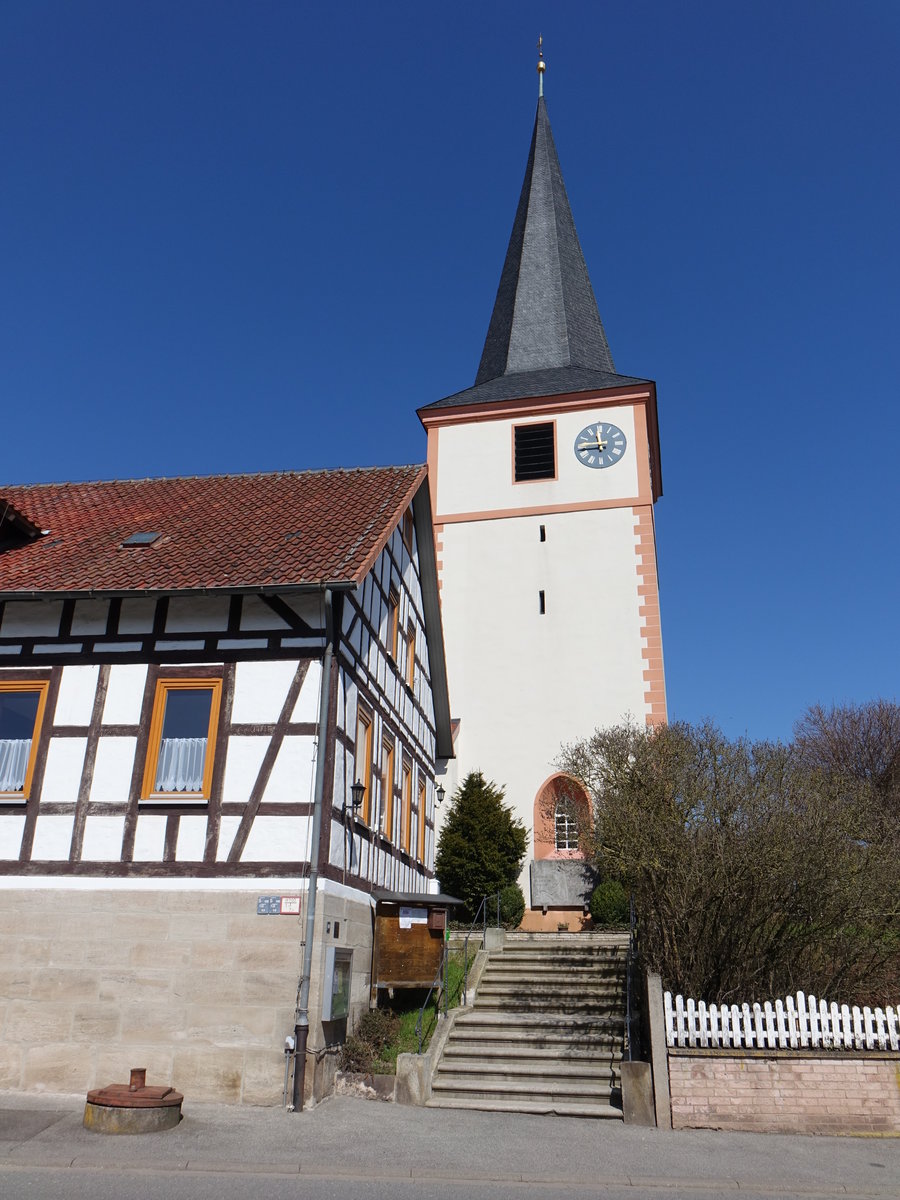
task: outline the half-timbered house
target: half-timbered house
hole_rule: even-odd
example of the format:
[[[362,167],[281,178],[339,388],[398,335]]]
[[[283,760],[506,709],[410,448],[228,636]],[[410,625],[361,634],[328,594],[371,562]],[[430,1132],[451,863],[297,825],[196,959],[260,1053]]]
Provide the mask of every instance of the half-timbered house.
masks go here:
[[[435,760],[452,754],[429,493],[424,466],[358,470],[0,487],[0,977],[0,1087],[82,1090],[126,1077],[130,1065],[146,1065],[150,1082],[175,1082],[188,1096],[276,1104],[282,1096],[286,1039],[308,1010],[306,1094],[323,1094],[347,1020],[329,989],[349,985],[349,1020],[369,1002],[373,890],[423,892],[432,889]],[[365,788],[354,812],[351,788],[357,781]]]

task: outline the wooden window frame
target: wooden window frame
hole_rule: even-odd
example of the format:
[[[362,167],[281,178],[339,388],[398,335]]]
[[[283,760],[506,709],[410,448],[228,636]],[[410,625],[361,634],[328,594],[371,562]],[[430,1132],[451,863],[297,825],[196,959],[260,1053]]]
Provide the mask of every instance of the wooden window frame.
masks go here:
[[[412,761],[408,756],[404,755],[401,762],[401,849],[410,854],[411,842],[412,802]]]
[[[382,736],[381,749],[381,761],[380,765],[382,794],[382,834],[389,841],[393,842],[394,786],[395,745],[393,737],[385,732]],[[387,763],[385,763],[385,754],[387,754]]]
[[[141,793],[141,802],[158,805],[182,805],[208,802],[211,797],[223,679],[206,677],[184,678],[161,677],[156,680]],[[171,691],[210,691],[210,711],[202,785],[199,792],[160,792],[155,787],[167,697]]]
[[[362,819],[364,824],[371,827],[372,803],[372,758],[373,714],[365,705],[357,701],[356,738],[354,750],[356,780],[364,784]],[[360,724],[365,729],[363,750],[364,760],[362,774],[360,774]]]
[[[400,617],[400,599],[397,590],[391,587],[388,599],[388,653],[396,665],[398,661],[398,652]]]
[[[412,507],[408,506],[403,516],[401,523],[401,536],[404,543],[411,556],[413,550],[413,541],[414,519]]]
[[[407,649],[407,675],[406,682],[411,690],[415,691],[415,666],[416,644],[416,627],[414,621],[410,620],[407,627],[406,641]]]
[[[420,774],[418,782],[418,801],[417,858],[420,863],[425,864],[426,822],[427,783],[424,777]]]
[[[49,679],[19,680],[0,680],[0,693],[38,693],[38,704],[35,716],[27,765],[22,789],[15,791],[0,791],[0,804],[23,803],[29,799],[37,757],[38,744],[45,712],[50,683]]]

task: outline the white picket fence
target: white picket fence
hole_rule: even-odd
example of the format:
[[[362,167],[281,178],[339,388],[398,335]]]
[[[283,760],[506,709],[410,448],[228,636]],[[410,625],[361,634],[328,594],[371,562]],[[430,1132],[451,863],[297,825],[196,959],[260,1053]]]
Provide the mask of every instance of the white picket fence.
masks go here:
[[[900,1050],[900,1006],[879,1007],[838,1005],[801,992],[774,1003],[718,1005],[672,995],[666,991],[664,998],[667,1043],[668,1047],[771,1049]]]

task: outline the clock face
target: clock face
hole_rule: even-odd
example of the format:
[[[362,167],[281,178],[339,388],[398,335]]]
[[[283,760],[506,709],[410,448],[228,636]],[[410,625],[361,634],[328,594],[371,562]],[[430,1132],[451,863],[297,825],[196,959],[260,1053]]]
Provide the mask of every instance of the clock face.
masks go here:
[[[584,466],[596,469],[609,467],[620,461],[625,454],[627,443],[625,435],[621,429],[610,423],[600,421],[584,428],[575,439],[574,450],[576,457]]]

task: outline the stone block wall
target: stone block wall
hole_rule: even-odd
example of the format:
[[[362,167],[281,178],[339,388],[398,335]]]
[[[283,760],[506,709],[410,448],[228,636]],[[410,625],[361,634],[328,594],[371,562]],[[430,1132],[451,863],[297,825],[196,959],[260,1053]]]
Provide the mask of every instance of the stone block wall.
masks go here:
[[[0,889],[0,1089],[78,1093],[128,1079],[131,1066],[146,1066],[148,1084],[175,1086],[187,1099],[268,1105],[282,1104],[285,1036],[292,1033],[305,927],[296,916],[257,916],[257,891],[109,889]],[[317,1017],[321,1010],[321,969],[325,942],[354,946],[352,997],[355,1013],[367,1007],[372,935],[369,904],[343,896],[320,894],[310,1005],[311,1026],[307,1094],[321,1099],[333,1074],[333,1042],[344,1030],[325,1029]]]
[[[771,1052],[669,1051],[668,1063],[673,1127],[804,1133],[900,1133],[900,1054]]]

